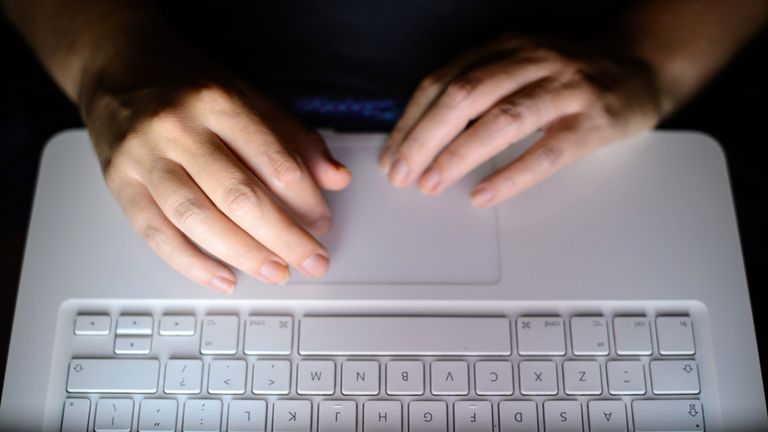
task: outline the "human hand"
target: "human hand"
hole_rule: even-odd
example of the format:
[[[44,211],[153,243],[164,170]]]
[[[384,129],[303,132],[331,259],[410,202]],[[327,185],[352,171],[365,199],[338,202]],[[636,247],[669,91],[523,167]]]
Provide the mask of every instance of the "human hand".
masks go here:
[[[351,173],[331,156],[322,138],[248,86],[193,55],[142,64],[136,70],[95,74],[83,93],[81,109],[102,165],[107,185],[131,223],[153,250],[174,268],[193,281],[226,293],[232,290],[236,282],[235,274],[226,264],[268,283],[284,283],[289,277],[289,264],[310,277],[326,273],[329,264],[327,251],[314,237],[330,228],[331,214],[319,188],[335,190],[344,188],[351,179]]]
[[[520,193],[586,153],[602,146],[655,126],[661,116],[660,97],[650,69],[643,62],[607,53],[598,53],[561,43],[540,41],[514,36],[506,36],[461,57],[455,62],[425,78],[414,93],[401,118],[393,130],[380,156],[379,164],[396,187],[407,187],[415,181],[422,192],[431,195],[439,194],[474,168],[515,142],[542,128],[545,132],[543,137],[517,159],[480,182],[471,192],[472,204],[481,207],[493,205]]]

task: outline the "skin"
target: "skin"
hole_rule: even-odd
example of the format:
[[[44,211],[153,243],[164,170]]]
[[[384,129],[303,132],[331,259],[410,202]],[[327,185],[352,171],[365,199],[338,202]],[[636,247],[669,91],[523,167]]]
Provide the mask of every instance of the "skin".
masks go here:
[[[132,225],[158,255],[192,281],[227,294],[237,283],[234,268],[268,283],[286,283],[291,267],[309,276],[322,276],[329,267],[328,253],[315,237],[331,227],[331,213],[319,190],[340,190],[351,182],[351,173],[331,156],[321,137],[236,77],[195,53],[170,33],[149,1],[87,0],[0,0],[1,5],[66,95],[78,105],[102,165],[107,184]],[[603,40],[588,47],[509,34],[468,53],[422,80],[383,150],[379,163],[396,187],[416,184],[428,196],[441,193],[475,167],[533,131],[544,130],[544,136],[518,159],[479,183],[471,194],[473,204],[482,207],[496,204],[527,189],[588,152],[651,128],[689,99],[767,21],[768,3],[760,0],[640,0]]]

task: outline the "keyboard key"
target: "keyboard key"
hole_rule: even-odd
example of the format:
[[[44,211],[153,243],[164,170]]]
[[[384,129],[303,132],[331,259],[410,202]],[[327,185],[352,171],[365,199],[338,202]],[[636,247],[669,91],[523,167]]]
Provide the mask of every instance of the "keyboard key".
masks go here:
[[[582,409],[580,401],[544,401],[544,424],[546,432],[583,432],[582,419]]]
[[[319,404],[318,432],[357,432],[357,406],[355,401],[321,401]]]
[[[293,319],[288,316],[250,316],[246,319],[244,349],[245,354],[254,355],[262,354],[271,355],[287,355],[291,353],[292,349]]]
[[[75,321],[74,332],[77,335],[91,336],[106,335],[110,334],[111,320],[110,315],[78,315]]]
[[[431,365],[431,391],[433,395],[464,395],[468,394],[469,390],[468,365],[465,361],[434,361]]]
[[[664,395],[671,394],[698,394],[700,390],[697,362],[689,360],[658,360],[650,362],[650,369],[652,388],[654,394]]]
[[[238,326],[239,320],[237,316],[231,315],[209,315],[204,318],[202,327],[201,344],[201,354],[230,355],[236,354],[238,345]]]
[[[301,320],[299,343],[299,352],[303,355],[480,355],[509,355],[511,350],[509,319],[497,317],[306,317]]]
[[[402,407],[400,401],[383,401],[373,400],[371,401],[366,401],[364,405],[364,409],[363,432],[402,432]]]
[[[242,360],[213,360],[209,366],[208,393],[213,394],[241,394],[245,393],[246,370],[247,368],[246,362]]]
[[[500,432],[538,432],[538,412],[536,403],[532,401],[500,401],[499,406]]]
[[[692,399],[690,400],[633,400],[632,407],[635,432],[674,431],[705,431],[702,406],[699,400]]]
[[[641,395],[646,393],[644,369],[641,361],[608,361],[606,367],[609,392],[614,395]]]
[[[267,405],[265,401],[261,400],[232,400],[229,405],[228,414],[228,432],[266,432],[266,413]]]
[[[133,413],[133,399],[121,398],[119,399],[100,399],[97,403],[94,429],[97,432],[131,432]]]
[[[605,318],[601,317],[573,317],[571,320],[571,337],[573,354],[579,356],[604,356],[609,354],[607,322]]]
[[[409,403],[409,432],[448,432],[447,404],[442,401],[413,401]]]
[[[115,338],[114,353],[120,355],[136,355],[149,354],[151,350],[151,336],[116,336]]]
[[[521,392],[524,395],[556,395],[558,391],[556,366],[554,362],[550,361],[521,361],[519,365],[520,382]]]
[[[273,405],[273,432],[310,432],[312,412],[312,405],[310,401],[306,400],[276,400]]]
[[[176,428],[177,408],[177,401],[173,399],[145,399],[141,402],[139,416],[139,432],[151,431],[154,432],[175,432]]]
[[[422,395],[424,392],[424,364],[420,361],[397,360],[388,362],[386,366],[386,381],[387,393],[391,395]]]
[[[335,364],[333,361],[319,360],[305,360],[298,363],[297,378],[297,393],[311,395],[332,395],[335,391]]]
[[[342,393],[346,395],[375,395],[379,394],[379,363],[376,361],[345,361],[342,366]]]
[[[487,401],[458,401],[454,403],[454,432],[493,432],[493,423],[491,403]]]
[[[118,318],[116,332],[117,335],[141,335],[150,336],[152,335],[153,319],[151,315],[123,315]]]
[[[602,393],[602,382],[599,362],[593,361],[565,361],[563,364],[563,380],[565,393],[571,395],[598,395]]]
[[[511,362],[505,361],[477,361],[475,364],[475,392],[479,395],[512,395],[514,391],[512,366]]]
[[[168,315],[161,318],[159,326],[159,334],[162,336],[194,336],[196,329],[196,321],[194,316],[188,315]]]
[[[626,408],[623,401],[609,400],[593,400],[588,402],[589,424],[591,432],[627,432],[627,425]]]
[[[617,355],[649,355],[652,353],[650,328],[648,320],[644,317],[616,317],[614,320],[614,336]]]
[[[203,365],[201,360],[193,359],[172,359],[167,361],[165,371],[164,392],[168,394],[197,394],[201,392],[202,372]]]
[[[518,351],[520,355],[555,355],[559,356],[565,354],[565,337],[563,321],[558,317],[523,317],[516,320]]]
[[[219,432],[220,428],[222,408],[222,401],[214,399],[187,399],[184,405],[183,426],[183,432]]]
[[[695,352],[693,333],[693,326],[690,318],[685,316],[668,316],[664,317],[657,317],[656,322],[656,330],[659,353],[662,355],[693,355]]]
[[[69,398],[65,400],[61,428],[61,432],[87,432],[90,413],[90,400],[82,398]]]
[[[158,384],[159,362],[154,359],[74,359],[70,361],[67,387],[67,391],[71,393],[156,393]]]
[[[254,362],[253,371],[253,385],[252,392],[255,394],[288,394],[290,391],[291,365],[290,361],[284,360],[258,360]]]

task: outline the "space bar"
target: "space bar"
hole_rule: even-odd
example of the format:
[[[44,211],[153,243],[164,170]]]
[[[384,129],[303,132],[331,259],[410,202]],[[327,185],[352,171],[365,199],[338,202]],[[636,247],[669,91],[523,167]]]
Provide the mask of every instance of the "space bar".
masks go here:
[[[509,355],[511,351],[510,325],[507,318],[499,317],[412,317],[393,316],[381,317],[341,317],[316,316],[300,319],[299,352],[303,355]]]
[[[67,385],[67,391],[71,393],[153,393],[157,391],[159,371],[159,361],[152,359],[71,359],[70,364]]]

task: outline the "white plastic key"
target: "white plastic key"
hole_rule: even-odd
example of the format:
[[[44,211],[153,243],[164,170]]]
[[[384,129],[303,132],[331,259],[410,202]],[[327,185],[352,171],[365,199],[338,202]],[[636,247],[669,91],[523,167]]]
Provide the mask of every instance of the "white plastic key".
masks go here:
[[[121,398],[119,399],[100,399],[97,403],[94,429],[97,432],[131,432],[133,413],[133,399]]]
[[[164,385],[164,392],[170,394],[197,394],[201,392],[202,374],[202,361],[197,359],[171,359],[166,362]]]
[[[389,401],[369,400],[364,403],[363,428],[363,432],[402,432],[402,406],[400,401]]]
[[[187,399],[184,405],[183,423],[182,424],[184,432],[219,432],[220,428],[222,408],[222,404],[220,400],[212,399]]]
[[[682,432],[696,432],[705,430],[704,417],[702,406],[699,400],[692,399],[688,400],[634,400],[632,406],[635,432],[677,431]]]
[[[583,432],[582,419],[582,409],[580,401],[561,401],[544,401],[544,423],[546,432]]]
[[[538,432],[538,412],[536,402],[530,401],[500,401],[499,406],[500,432]]]
[[[602,393],[602,382],[599,362],[593,361],[588,361],[565,361],[563,364],[563,380],[565,393],[569,395],[598,395]]]
[[[689,360],[656,360],[650,362],[650,369],[652,389],[654,394],[664,395],[679,394],[698,394],[700,391],[697,362]]]
[[[342,401],[327,400],[319,402],[318,409],[318,432],[356,432],[357,428],[357,406],[355,401],[346,400]]]
[[[591,432],[627,432],[627,417],[625,405],[623,401],[611,400],[592,400],[588,402],[589,424]]]
[[[245,393],[246,377],[247,366],[245,360],[212,360],[209,366],[208,393],[213,394],[241,394]]]
[[[123,315],[118,318],[116,329],[116,335],[143,335],[148,336],[152,334],[153,324],[153,319],[151,315]]]
[[[565,337],[563,321],[560,317],[522,317],[516,320],[518,353],[523,356],[546,355],[555,355],[559,356],[565,354]]]
[[[196,320],[194,316],[188,315],[166,315],[161,318],[159,326],[159,334],[162,336],[192,336],[195,334],[196,326]]]
[[[464,361],[433,361],[430,366],[431,378],[431,393],[434,395],[467,395],[469,390],[468,364]]]
[[[106,335],[110,334],[111,320],[110,315],[78,315],[75,321],[74,332],[77,335],[91,336]]]
[[[138,355],[149,354],[151,350],[151,336],[116,336],[115,338],[114,353],[120,355]]]
[[[650,355],[652,352],[650,331],[650,327],[648,319],[644,317],[616,317],[614,320],[614,336],[617,355]]]
[[[82,398],[69,398],[65,400],[61,428],[61,432],[87,432],[90,413],[90,400]]]
[[[312,403],[308,400],[277,400],[273,405],[273,432],[310,432],[312,413]]]
[[[656,318],[656,330],[659,353],[662,355],[691,355],[695,354],[695,349],[693,333],[693,325],[691,319],[685,316],[667,316]]]
[[[446,432],[448,429],[447,404],[443,401],[413,401],[408,404],[409,417],[408,415],[409,432]]]
[[[334,393],[335,389],[335,362],[328,360],[305,360],[298,363],[297,374],[297,393],[309,395],[330,395]]]
[[[245,330],[244,353],[250,355],[287,355],[291,353],[293,329],[293,318],[289,316],[249,316],[246,321]]]
[[[607,322],[605,318],[601,317],[573,317],[570,322],[571,324],[571,337],[573,354],[579,356],[604,356],[609,354]]]
[[[177,408],[177,401],[173,399],[145,399],[141,401],[139,416],[139,432],[175,432],[176,428]]]
[[[229,403],[228,414],[228,427],[227,432],[265,432],[266,428],[266,412],[267,406],[266,401],[260,400],[233,400]]]
[[[421,361],[399,360],[388,361],[386,368],[386,390],[389,395],[420,395],[424,393],[424,366]]]
[[[646,393],[644,369],[643,364],[639,361],[628,361],[608,361],[606,367],[609,393],[615,395],[641,395]]]
[[[477,361],[475,364],[475,392],[479,395],[511,395],[514,393],[513,376],[513,370],[511,362],[507,361]]]
[[[379,363],[373,360],[369,361],[347,361],[342,364],[342,393],[345,395],[375,395],[379,394]]]
[[[203,318],[201,341],[201,345],[200,349],[202,354],[228,355],[232,355],[237,352],[238,344],[238,326],[239,320],[237,316],[231,315],[210,315]]]
[[[253,366],[253,377],[252,392],[255,394],[286,394],[290,393],[291,363],[287,360],[256,360]]]
[[[71,359],[67,384],[67,391],[71,393],[156,393],[158,384],[159,362],[154,359]]]
[[[458,401],[454,403],[454,432],[492,432],[493,428],[492,407],[490,402],[486,401]]]
[[[523,361],[519,363],[520,385],[520,390],[523,395],[555,395],[558,393],[557,374],[555,363],[551,361]]]

